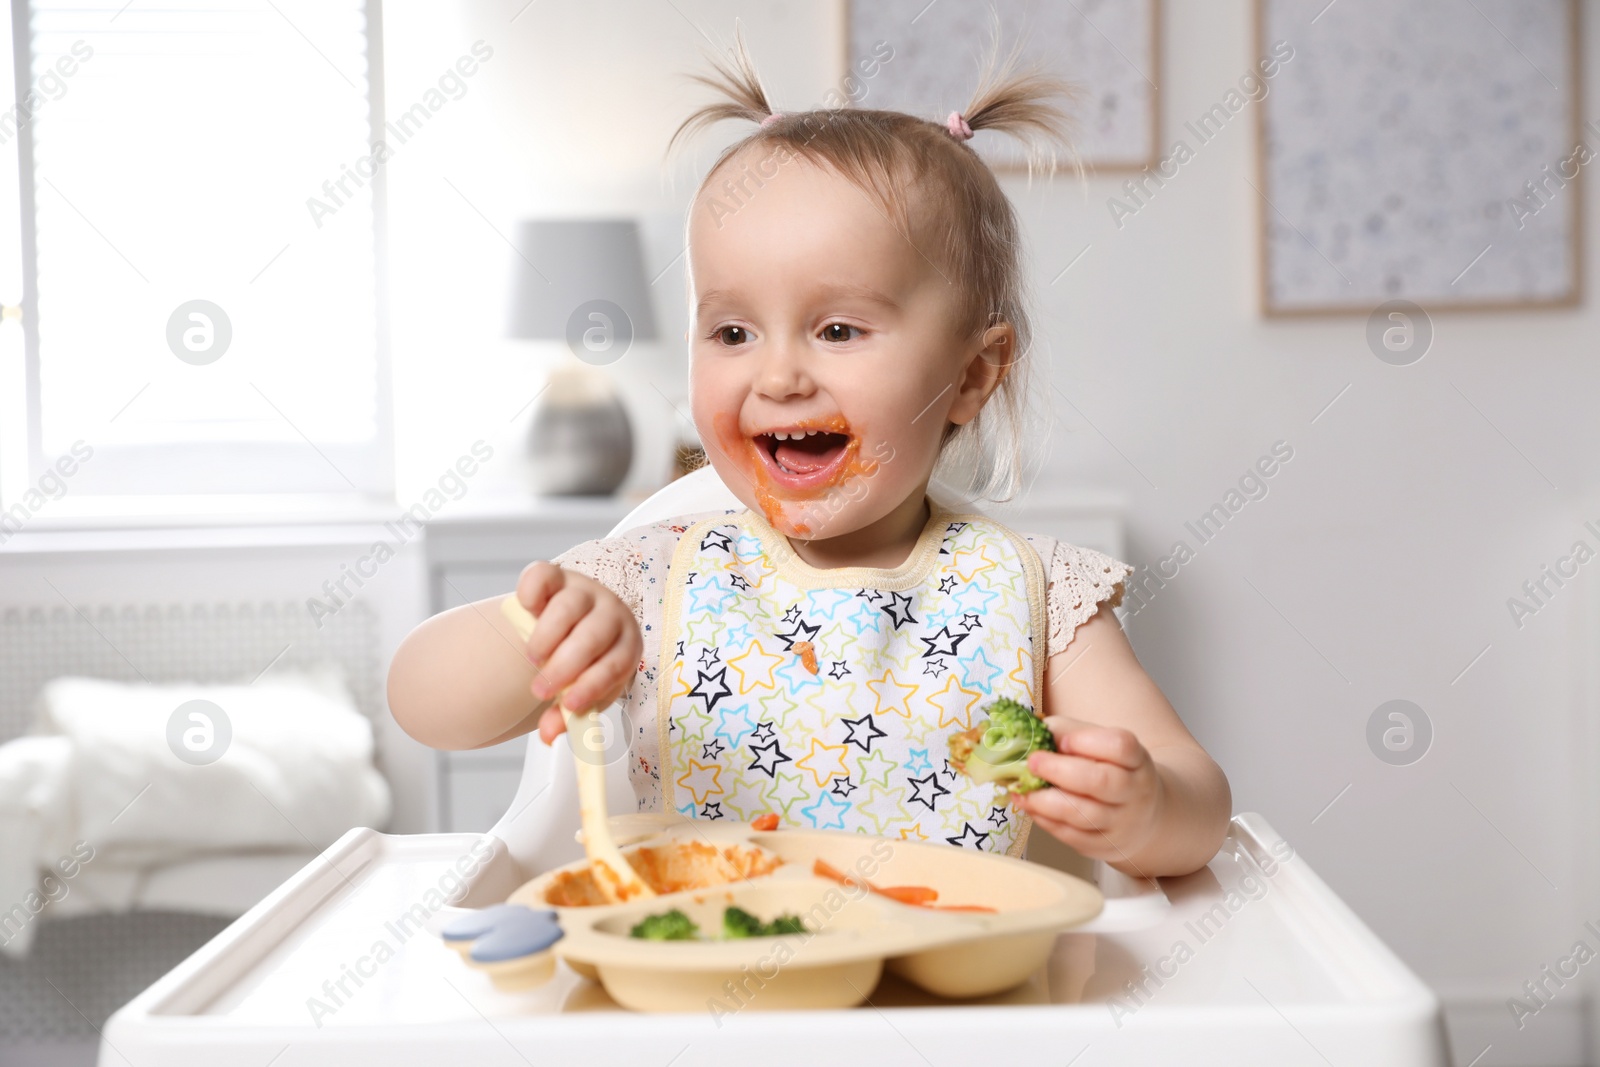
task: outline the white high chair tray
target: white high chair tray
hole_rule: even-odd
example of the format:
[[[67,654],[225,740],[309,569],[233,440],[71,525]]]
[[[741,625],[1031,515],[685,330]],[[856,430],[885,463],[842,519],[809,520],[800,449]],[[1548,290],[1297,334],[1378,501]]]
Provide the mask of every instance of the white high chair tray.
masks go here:
[[[111,1018],[102,1034],[101,1067],[210,1067],[221,1062],[285,1067],[469,1063],[737,1065],[845,1063],[961,1065],[990,1061],[999,1045],[1007,1062],[1096,1064],[1179,1062],[1191,1065],[1321,1065],[1445,1067],[1449,1056],[1437,1000],[1257,814],[1235,816],[1225,846],[1203,871],[1156,884],[1125,879],[1100,865],[1108,908],[1090,926],[1062,935],[1048,964],[1016,991],[975,1002],[942,1002],[887,976],[863,1007],[840,1012],[762,1012],[759,996],[745,1009],[648,1016],[621,1010],[599,988],[562,966],[547,985],[524,992],[500,993],[433,933],[454,908],[433,910],[426,930],[399,923],[412,905],[434,906],[428,895],[463,856],[470,871],[474,843],[493,844],[493,858],[474,871],[463,902],[474,907],[503,900],[526,876],[497,838],[466,834],[394,836],[356,829]]]

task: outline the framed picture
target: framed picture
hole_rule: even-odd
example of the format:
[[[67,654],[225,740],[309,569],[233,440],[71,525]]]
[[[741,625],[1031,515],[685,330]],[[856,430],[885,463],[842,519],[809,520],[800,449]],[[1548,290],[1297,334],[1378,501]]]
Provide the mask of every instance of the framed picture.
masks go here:
[[[1039,62],[1045,69],[1083,86],[1087,93],[1071,110],[1078,124],[1078,150],[1085,167],[1093,172],[1135,171],[1155,163],[1158,157],[1160,54],[1160,0],[998,0],[979,3],[952,0],[845,0],[846,40],[845,69],[861,92],[850,94],[855,106],[903,111],[937,121],[968,104],[977,85],[984,51],[992,39],[992,11],[999,14],[1003,55],[1019,40],[1022,64]],[[1014,137],[995,131],[978,131],[970,145],[996,170],[1026,169],[1026,150]]]
[[[1575,306],[1581,296],[1581,173],[1600,153],[1600,125],[1581,128],[1578,0],[1467,0],[1461,3],[1399,3],[1376,0],[1256,0],[1256,55],[1285,41],[1293,49],[1257,110],[1258,164],[1254,194],[1259,211],[1261,309],[1266,316],[1367,312],[1390,300],[1408,300],[1429,309],[1506,309]]]

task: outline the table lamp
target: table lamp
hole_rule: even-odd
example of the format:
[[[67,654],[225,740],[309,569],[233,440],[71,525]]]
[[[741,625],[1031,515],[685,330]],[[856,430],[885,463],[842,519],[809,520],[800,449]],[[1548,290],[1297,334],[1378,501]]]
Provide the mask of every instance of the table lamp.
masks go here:
[[[633,435],[627,413],[609,376],[599,368],[624,358],[634,342],[656,340],[656,327],[637,224],[633,219],[528,219],[519,224],[515,237],[514,282],[508,336],[519,339],[563,342],[569,354],[556,366],[535,405],[527,440],[530,477],[534,491],[542,495],[610,495],[623,483],[633,460]]]

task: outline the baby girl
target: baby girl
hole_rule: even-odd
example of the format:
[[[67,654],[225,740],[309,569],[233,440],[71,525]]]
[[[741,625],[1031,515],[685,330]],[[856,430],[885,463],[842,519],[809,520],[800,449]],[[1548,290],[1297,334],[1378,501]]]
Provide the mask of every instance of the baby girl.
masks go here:
[[[1215,855],[1232,806],[1227,780],[1140,665],[1113,612],[1130,566],[1096,551],[1012,529],[928,491],[934,474],[991,498],[1015,490],[1031,337],[1017,219],[992,172],[966,142],[978,128],[1062,137],[1065,116],[1045,100],[1072,88],[1038,74],[987,76],[968,109],[938,124],[900,112],[852,108],[774,114],[743,48],[710,84],[728,97],[695,113],[676,132],[731,116],[761,125],[725,152],[700,185],[687,222],[692,413],[712,467],[745,508],[676,518],[585,544],[523,570],[515,595],[539,620],[525,647],[492,599],[454,609],[420,624],[395,655],[388,692],[394,716],[411,735],[439,749],[479,748],[537,730],[547,744],[564,728],[556,706],[535,715],[535,696],[580,711],[621,701],[631,733],[627,764],[640,809],[745,821],[771,812],[785,825],[838,829],[1021,854],[1032,826],[1131,875],[1190,873]],[[982,720],[984,706],[1002,696],[1039,711],[1056,739],[1056,752],[1034,751],[1027,768],[1050,787],[1008,798],[950,766],[946,739]]]

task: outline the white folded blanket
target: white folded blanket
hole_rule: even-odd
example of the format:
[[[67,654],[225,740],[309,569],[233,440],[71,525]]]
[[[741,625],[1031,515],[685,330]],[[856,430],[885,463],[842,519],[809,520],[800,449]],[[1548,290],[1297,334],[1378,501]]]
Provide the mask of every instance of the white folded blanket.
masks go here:
[[[33,734],[0,746],[0,950],[17,957],[26,952],[42,906],[71,892],[73,878],[95,865],[133,871],[217,853],[285,849],[321,850],[353,826],[381,827],[391,811],[388,785],[372,764],[373,731],[336,678],[328,674],[291,675],[286,672],[246,686],[148,685],[69,677],[55,679],[42,688]],[[232,733],[220,757],[201,766],[179,757],[168,737],[175,709],[191,700],[206,700],[222,709],[228,724],[210,723],[215,734]],[[131,906],[138,891],[136,877],[96,880],[100,906],[119,911]],[[189,758],[206,743],[205,724],[182,716],[181,729],[194,731]]]

